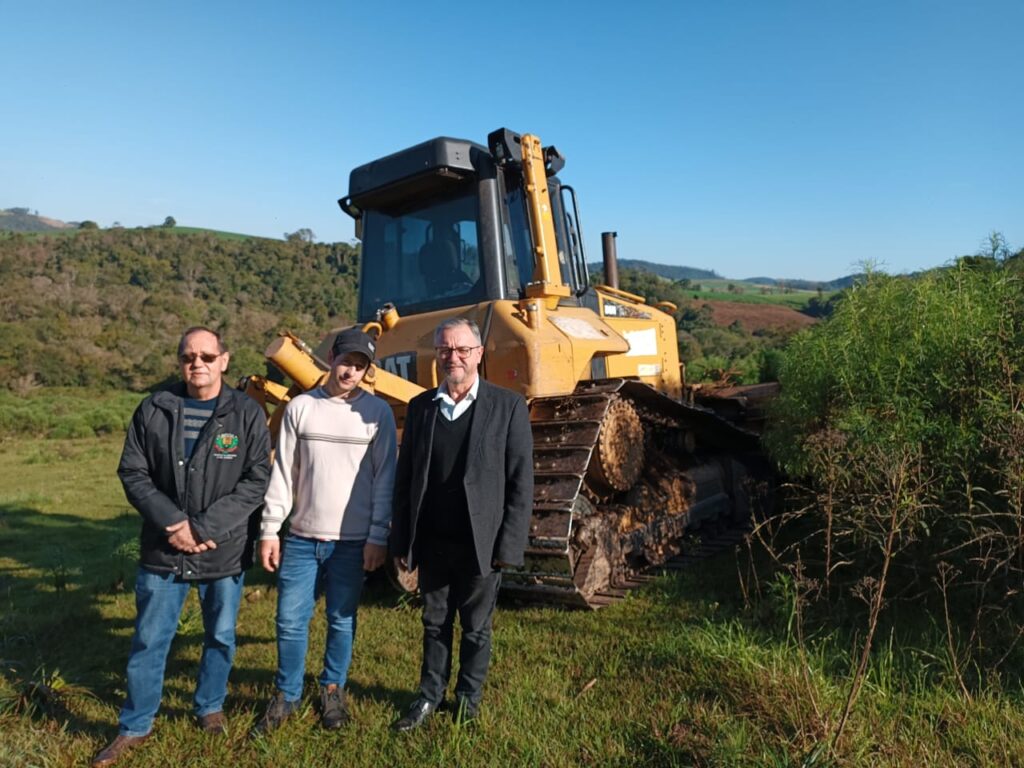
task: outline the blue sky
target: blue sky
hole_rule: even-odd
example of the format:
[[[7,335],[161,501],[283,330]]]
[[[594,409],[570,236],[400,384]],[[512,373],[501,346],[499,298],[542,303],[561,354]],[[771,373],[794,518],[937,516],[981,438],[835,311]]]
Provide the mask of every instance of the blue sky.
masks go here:
[[[0,64],[4,73],[0,127],[0,208],[24,206],[55,218],[132,226],[158,224],[171,214],[179,223],[273,237],[308,226],[321,241],[352,241],[353,223],[336,208],[353,166],[440,134],[483,141],[498,127],[537,134],[568,158],[561,177],[578,190],[589,256],[600,258],[600,231],[616,230],[620,257],[707,268],[731,278],[762,276],[827,280],[854,272],[867,259],[892,274],[935,266],[976,249],[991,230],[1001,231],[1013,247],[1024,247],[1024,68],[1019,55],[1024,2],[891,0],[714,2],[524,2],[509,4],[454,2],[65,2],[0,0]]]

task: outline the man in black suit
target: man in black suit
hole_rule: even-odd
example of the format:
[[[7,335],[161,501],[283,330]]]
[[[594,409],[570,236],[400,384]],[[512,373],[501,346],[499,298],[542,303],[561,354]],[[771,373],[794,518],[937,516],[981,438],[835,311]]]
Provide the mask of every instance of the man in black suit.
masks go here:
[[[391,726],[400,733],[418,728],[443,703],[451,671],[454,616],[458,611],[462,632],[456,688],[456,717],[464,721],[477,716],[490,657],[492,616],[503,567],[522,565],[533,501],[532,437],[526,403],[520,395],[482,380],[478,372],[483,353],[480,331],[474,322],[459,317],[440,324],[434,335],[438,366],[446,375],[441,385],[414,398],[409,404],[397,467],[390,546],[399,569],[418,569],[423,605],[423,652],[419,696],[406,714]]]

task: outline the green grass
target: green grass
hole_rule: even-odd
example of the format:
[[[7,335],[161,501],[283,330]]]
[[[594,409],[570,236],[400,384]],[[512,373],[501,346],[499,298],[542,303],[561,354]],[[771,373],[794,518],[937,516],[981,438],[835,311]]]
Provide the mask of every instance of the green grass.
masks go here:
[[[238,233],[222,231],[203,228],[180,226],[176,226],[168,229],[173,232],[184,234],[193,234],[197,233],[204,234],[209,234],[222,239],[233,240],[240,240],[255,239],[256,236]]]
[[[694,281],[691,294],[698,299],[763,304],[774,304],[799,310],[805,308],[812,298],[818,298],[824,304],[836,291],[825,291],[820,294],[816,291],[809,290],[785,289],[779,286],[760,286],[745,282],[722,279]]]
[[[742,607],[732,555],[722,555],[702,567],[663,577],[623,602],[594,614],[500,603],[495,623],[494,652],[482,719],[475,727],[458,727],[440,715],[421,731],[398,737],[387,726],[408,705],[418,673],[421,627],[416,606],[373,579],[364,596],[350,686],[354,723],[342,733],[323,733],[310,707],[264,741],[250,742],[244,735],[271,691],[274,665],[274,587],[266,574],[250,571],[239,621],[239,645],[228,704],[231,732],[227,738],[209,737],[196,731],[188,714],[202,631],[193,594],[169,661],[162,709],[153,739],[124,766],[321,765],[374,766],[779,765],[1014,765],[1024,760],[1021,692],[978,691],[968,701],[945,682],[935,650],[895,642],[880,651],[843,742],[832,758],[825,747],[845,694],[851,651],[845,634],[821,632],[802,652],[790,633],[785,595],[751,610]],[[0,766],[80,766],[114,734],[134,614],[132,546],[139,520],[124,500],[114,474],[121,440],[114,436],[76,440],[7,439],[0,463]],[[324,621],[321,607],[313,619],[307,679],[310,694],[323,649]]]
[[[79,231],[77,227],[71,227],[67,229],[47,229],[43,231],[24,231],[17,229],[0,229],[0,238],[11,238],[18,236],[25,238],[72,238]]]
[[[783,306],[798,310],[805,309],[810,299],[818,294],[805,292],[788,294],[776,294],[762,295],[758,293],[750,292],[735,293],[711,291],[699,291],[692,294],[695,300],[702,300],[723,301],[754,304],[762,304]]]

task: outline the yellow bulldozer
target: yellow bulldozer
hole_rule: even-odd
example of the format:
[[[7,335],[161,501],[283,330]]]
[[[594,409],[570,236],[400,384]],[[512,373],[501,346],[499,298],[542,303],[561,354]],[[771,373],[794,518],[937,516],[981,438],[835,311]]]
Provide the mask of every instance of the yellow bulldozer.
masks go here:
[[[599,286],[590,282],[575,191],[557,177],[565,158],[537,137],[501,129],[489,134],[486,145],[442,136],[354,168],[340,208],[353,218],[361,247],[358,325],[377,337],[378,359],[366,386],[391,404],[400,430],[409,399],[440,381],[434,362],[434,328],[445,318],[460,316],[474,320],[481,329],[485,351],[480,373],[489,381],[522,393],[529,405],[535,445],[535,496],[526,567],[505,575],[502,589],[535,599],[596,608],[614,600],[647,569],[679,553],[685,532],[708,522],[743,523],[750,515],[753,468],[759,467],[757,434],[695,401],[684,382],[671,303],[647,304],[643,298],[618,289],[614,233],[603,234],[605,281]],[[266,356],[291,379],[290,386],[251,376],[245,389],[266,407],[273,428],[289,398],[319,383],[327,366],[298,338],[285,333],[270,345]]]

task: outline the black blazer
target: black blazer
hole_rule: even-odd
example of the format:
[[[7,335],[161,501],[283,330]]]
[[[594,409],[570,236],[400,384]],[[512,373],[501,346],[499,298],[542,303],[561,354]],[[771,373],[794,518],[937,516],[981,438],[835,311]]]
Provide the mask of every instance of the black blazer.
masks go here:
[[[490,573],[494,561],[516,566],[522,565],[533,507],[533,443],[527,406],[521,395],[481,379],[470,430],[464,486],[469,510],[476,559],[482,574]],[[416,567],[414,551],[418,521],[426,491],[435,416],[438,409],[436,388],[420,394],[409,403],[397,465],[390,547],[392,555],[406,557],[410,570]]]

